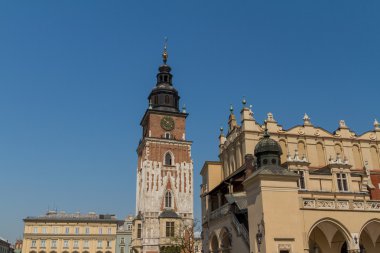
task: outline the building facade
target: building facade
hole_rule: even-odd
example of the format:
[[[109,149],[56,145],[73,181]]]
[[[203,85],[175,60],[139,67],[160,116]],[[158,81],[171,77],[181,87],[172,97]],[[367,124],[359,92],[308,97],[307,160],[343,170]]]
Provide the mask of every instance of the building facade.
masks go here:
[[[380,252],[380,197],[379,193],[380,173],[380,124],[375,120],[373,129],[360,135],[353,132],[341,119],[338,129],[332,133],[324,129],[313,125],[308,115],[303,116],[303,124],[285,130],[275,120],[273,114],[268,113],[265,126],[256,121],[252,111],[243,100],[243,107],[241,111],[241,125],[237,123],[232,107],[228,123],[228,132],[226,137],[221,129],[219,148],[219,161],[206,162],[201,172],[202,178],[201,200],[202,204],[203,246],[204,252],[234,252],[291,253],[295,252],[324,253],[362,252],[371,253]]]
[[[132,228],[133,216],[128,216],[124,221],[118,228],[117,232],[116,233],[116,253],[131,253],[131,248],[132,232]]]
[[[14,253],[21,253],[22,251],[22,245],[23,241],[18,239],[18,241],[17,239],[14,245]]]
[[[0,237],[0,253],[13,253],[13,248],[12,248],[10,243],[6,240],[5,239]]]
[[[117,220],[114,215],[106,215],[91,213],[87,214],[73,213],[73,214],[61,212],[50,211],[45,215],[34,217],[28,217],[24,219],[24,235],[22,252],[29,253],[116,253],[116,234],[118,225],[121,221]]]
[[[193,164],[191,156],[191,146],[192,142],[186,139],[186,119],[188,115],[184,107],[180,112],[179,105],[180,98],[177,91],[172,84],[171,67],[166,64],[168,55],[165,46],[163,57],[163,63],[159,68],[156,85],[148,96],[149,106],[141,120],[142,132],[142,138],[137,149],[138,158],[137,175],[136,204],[137,215],[133,225],[133,233],[132,246],[134,251],[147,253],[162,252],[173,246],[173,238],[179,236],[180,226],[192,225],[193,217]]]

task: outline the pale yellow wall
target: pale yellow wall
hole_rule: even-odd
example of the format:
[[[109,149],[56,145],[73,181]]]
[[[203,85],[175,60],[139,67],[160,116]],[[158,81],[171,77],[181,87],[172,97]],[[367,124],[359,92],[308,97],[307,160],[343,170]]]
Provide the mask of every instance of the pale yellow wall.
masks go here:
[[[53,251],[58,252],[62,252],[66,251],[71,252],[76,251],[81,252],[85,251],[94,252],[108,252],[115,253],[117,224],[113,223],[93,223],[83,222],[79,221],[74,223],[58,222],[25,222],[23,247],[22,252],[28,253],[31,252],[49,252]],[[53,248],[52,241],[56,239],[56,247]],[[36,241],[36,246],[32,248],[32,241]],[[68,247],[64,247],[64,241],[68,241]],[[45,240],[45,248],[41,244],[42,240]],[[78,246],[74,247],[74,241],[78,241]],[[97,241],[103,241],[100,248]],[[86,228],[89,228],[89,234],[86,234]],[[85,247],[85,241],[88,241],[88,247]],[[77,235],[75,228],[80,228]],[[66,228],[69,228],[69,234],[66,233]],[[103,229],[101,235],[99,229]],[[34,228],[38,229],[36,234]],[[109,242],[109,246],[107,248],[107,242]]]

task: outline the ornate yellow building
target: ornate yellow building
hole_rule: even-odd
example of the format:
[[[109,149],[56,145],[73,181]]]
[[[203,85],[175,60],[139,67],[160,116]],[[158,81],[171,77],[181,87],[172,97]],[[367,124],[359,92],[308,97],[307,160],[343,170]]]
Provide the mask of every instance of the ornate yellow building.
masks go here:
[[[267,117],[265,127],[255,120],[251,109],[247,107],[244,100],[241,112],[241,125],[238,124],[232,108],[228,123],[229,127],[226,137],[221,129],[219,149],[219,161],[205,163],[201,173],[203,179],[201,195],[202,202],[203,252],[222,252],[303,253],[380,252],[380,159],[379,155],[380,143],[380,124],[375,120],[373,130],[357,135],[341,119],[338,129],[333,133],[312,124],[310,118],[305,114],[303,124],[285,130],[276,121],[270,112]]]
[[[115,253],[116,233],[118,225],[122,222],[116,219],[114,215],[99,215],[94,213],[84,214],[76,213],[72,214],[61,212],[49,211],[46,215],[35,217],[28,217],[24,219],[24,235],[22,252],[27,253]]]

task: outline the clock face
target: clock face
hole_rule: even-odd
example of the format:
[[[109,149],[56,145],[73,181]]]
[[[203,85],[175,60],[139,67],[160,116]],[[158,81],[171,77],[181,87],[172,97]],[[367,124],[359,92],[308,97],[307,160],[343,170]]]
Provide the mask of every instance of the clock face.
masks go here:
[[[175,126],[175,123],[172,117],[166,116],[161,119],[161,126],[164,130],[169,131],[173,130]]]

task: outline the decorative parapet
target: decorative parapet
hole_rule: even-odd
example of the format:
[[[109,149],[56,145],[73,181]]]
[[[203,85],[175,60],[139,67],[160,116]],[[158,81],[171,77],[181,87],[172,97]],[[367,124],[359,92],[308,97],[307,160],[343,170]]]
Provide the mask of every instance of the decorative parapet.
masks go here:
[[[363,211],[376,211],[380,212],[380,201],[366,201],[346,200],[320,199],[302,198],[301,207],[302,209],[306,209],[329,210],[342,210]]]

